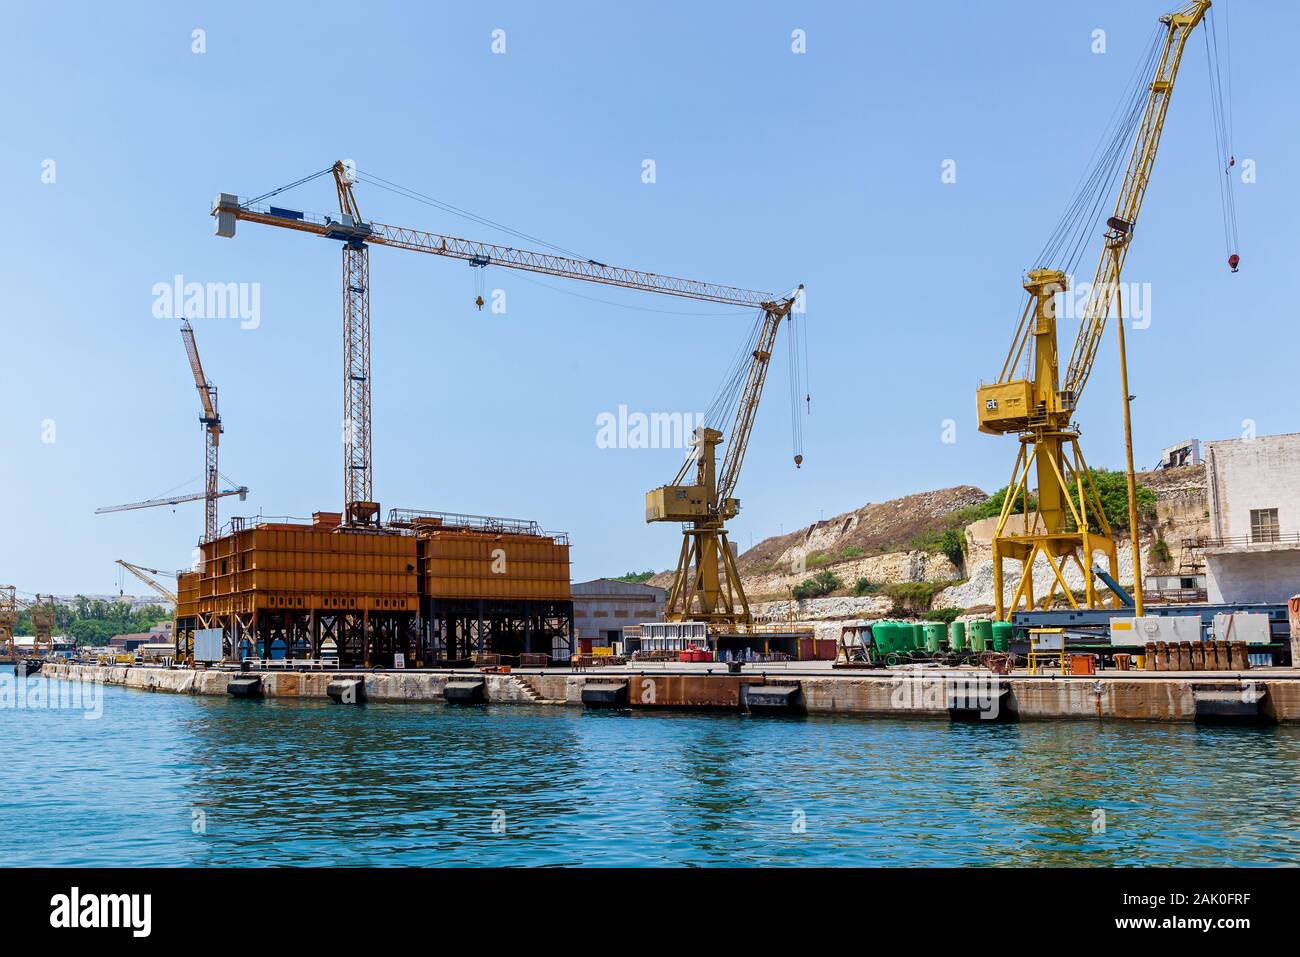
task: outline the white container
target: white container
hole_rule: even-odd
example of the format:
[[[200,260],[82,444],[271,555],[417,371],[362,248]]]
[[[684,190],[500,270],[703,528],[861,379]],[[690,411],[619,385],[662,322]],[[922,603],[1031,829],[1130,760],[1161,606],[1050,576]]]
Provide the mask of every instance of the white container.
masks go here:
[[[1245,642],[1249,644],[1266,644],[1271,642],[1271,628],[1268,616],[1260,613],[1238,612],[1223,612],[1215,615],[1213,623],[1213,632],[1216,640]]]
[[[1195,615],[1168,616],[1116,617],[1110,620],[1110,641],[1112,645],[1142,646],[1149,642],[1195,642],[1203,640],[1201,616]]]

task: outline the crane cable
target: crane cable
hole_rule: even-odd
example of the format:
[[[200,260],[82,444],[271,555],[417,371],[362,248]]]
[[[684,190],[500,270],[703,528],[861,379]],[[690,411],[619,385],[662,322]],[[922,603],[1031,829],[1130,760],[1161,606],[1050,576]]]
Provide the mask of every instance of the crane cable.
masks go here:
[[[803,457],[803,442],[802,403],[806,400],[810,409],[810,394],[806,392],[806,325],[798,321],[798,315],[792,310],[787,317],[789,347],[788,352],[789,382],[791,413],[793,454],[796,467],[801,465]]]
[[[1068,274],[1073,272],[1092,234],[1101,211],[1114,191],[1114,186],[1140,120],[1157,64],[1162,31],[1156,28],[1144,57],[1139,63],[1094,150],[1086,173],[1082,176],[1070,201],[1053,231],[1034,261],[1036,266],[1044,268],[1060,268]]]
[[[1155,27],[1145,53],[1134,69],[1076,185],[1075,190],[1047,240],[1032,261],[1034,268],[1056,268],[1071,276],[1094,233],[1095,225],[1107,203],[1113,197],[1117,180],[1141,119],[1151,83],[1157,68],[1163,30]],[[1032,350],[1025,349],[1023,354],[1024,376],[1031,377]],[[1023,311],[1017,310],[1017,330],[1023,319]]]
[[[1224,233],[1225,250],[1231,268],[1236,272],[1238,235],[1233,172],[1235,157],[1232,151],[1233,137],[1231,91],[1230,28],[1225,14],[1224,54],[1220,56],[1216,23],[1212,8],[1207,15],[1207,28],[1205,36],[1213,131],[1215,139],[1216,161],[1223,175],[1218,181]],[[1225,71],[1227,94],[1225,98]]]

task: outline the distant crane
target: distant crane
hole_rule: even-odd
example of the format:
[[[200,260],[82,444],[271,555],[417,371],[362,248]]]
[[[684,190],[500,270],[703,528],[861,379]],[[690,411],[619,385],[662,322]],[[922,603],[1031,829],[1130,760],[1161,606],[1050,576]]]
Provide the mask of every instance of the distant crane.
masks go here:
[[[174,573],[165,572],[161,570],[139,566],[121,559],[117,559],[116,563],[132,574],[138,579],[174,605],[177,603],[177,593],[163,585],[152,576],[157,575],[166,575],[174,577]]]
[[[219,526],[218,511],[218,499],[238,494],[241,501],[246,500],[249,489],[245,486],[223,489],[219,488],[218,454],[221,434],[225,430],[218,410],[217,389],[205,376],[192,327],[186,318],[181,320],[181,334],[201,404],[200,422],[204,429],[205,441],[204,470],[204,492],[195,494],[184,494],[95,509],[95,514],[99,514],[177,504],[202,499],[205,503],[204,542],[216,537]]]
[[[13,633],[19,619],[20,609],[16,593],[16,586],[10,585],[0,585],[0,654],[12,655],[14,650],[13,641]]]
[[[205,510],[204,541],[212,541],[216,536],[218,528],[218,454],[221,434],[224,430],[218,409],[217,388],[205,377],[192,327],[186,318],[181,320],[181,334],[201,402],[201,411],[200,421],[204,428],[205,440]]]
[[[100,514],[178,504],[207,499],[209,494],[205,491],[200,493],[187,493],[179,495],[113,506],[102,507],[95,510],[95,514]],[[233,496],[239,496],[241,501],[246,499],[249,489],[245,486],[239,486],[234,488],[223,489],[216,492],[214,497],[219,498]]]
[[[344,520],[347,525],[378,524],[379,506],[374,497],[371,439],[370,290],[368,245],[376,244],[458,259],[480,269],[489,264],[576,280],[710,302],[762,309],[762,325],[750,361],[720,480],[714,477],[714,464],[721,433],[715,429],[697,430],[695,456],[684,465],[679,482],[693,461],[698,466],[695,486],[674,485],[647,495],[647,521],[688,521],[677,575],[682,587],[673,589],[679,616],[694,609],[711,620],[750,621],[749,613],[727,545],[724,524],[739,508],[738,500],[732,499],[780,321],[792,316],[802,285],[792,294],[780,295],[668,276],[549,253],[541,253],[363,220],[352,188],[356,174],[341,162],[258,197],[242,200],[235,194],[219,193],[211,208],[216,235],[230,239],[241,220],[303,232],[341,242],[343,259],[344,423],[347,433],[344,463]],[[262,204],[264,199],[332,173],[339,204],[338,218]],[[652,517],[650,503],[652,495],[662,505]],[[679,505],[678,493],[693,503],[688,509]],[[699,564],[693,579],[687,569],[692,563]]]
[[[14,631],[22,611],[29,612],[34,638],[32,654],[53,650],[53,632],[56,622],[56,609],[54,596],[37,594],[29,601],[17,596],[16,585],[0,585],[0,653],[15,654]]]
[[[42,650],[53,651],[53,630],[55,626],[57,614],[54,596],[50,595],[44,596],[46,600],[42,602],[42,595],[36,594],[33,602],[28,605],[34,637],[33,653],[38,653]]]

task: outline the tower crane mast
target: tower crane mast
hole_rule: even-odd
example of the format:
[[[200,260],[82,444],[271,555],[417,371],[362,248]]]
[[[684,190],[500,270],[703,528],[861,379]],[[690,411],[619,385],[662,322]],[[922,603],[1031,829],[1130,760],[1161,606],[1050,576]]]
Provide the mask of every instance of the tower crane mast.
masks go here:
[[[1019,435],[1020,448],[992,541],[997,618],[1006,618],[1002,558],[1018,559],[1023,566],[1010,608],[1045,606],[1059,590],[1073,607],[1078,605],[1063,576],[1068,559],[1078,564],[1085,584],[1088,607],[1099,603],[1092,571],[1094,553],[1107,555],[1112,578],[1119,579],[1116,542],[1078,444],[1079,431],[1072,421],[1082,391],[1090,375],[1112,305],[1118,295],[1120,275],[1150,181],[1172,93],[1188,38],[1211,6],[1210,0],[1193,0],[1179,10],[1159,18],[1165,32],[1113,214],[1107,219],[1103,248],[1062,384],[1059,369],[1055,296],[1068,289],[1069,277],[1059,268],[1037,268],[1029,271],[1023,284],[1029,296],[999,378],[978,389],[978,418],[980,432]],[[1032,569],[1039,555],[1045,558],[1053,574],[1053,584],[1042,599],[1035,598]],[[1031,471],[1037,479],[1037,502],[1031,500]],[[1016,377],[1023,361],[1030,367],[1029,377]]]

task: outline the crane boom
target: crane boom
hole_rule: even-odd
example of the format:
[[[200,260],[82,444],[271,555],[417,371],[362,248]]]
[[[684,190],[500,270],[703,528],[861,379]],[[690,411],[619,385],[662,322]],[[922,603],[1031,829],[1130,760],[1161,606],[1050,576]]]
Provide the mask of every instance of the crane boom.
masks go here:
[[[338,240],[347,238],[486,265],[493,265],[559,277],[721,304],[758,307],[779,300],[774,294],[599,263],[593,260],[584,260],[374,222],[361,224],[336,221],[329,216],[288,210],[270,211],[277,208],[260,204],[244,207],[233,194],[220,194],[211,213],[218,218],[222,236],[233,235],[233,225],[223,226],[221,216],[228,216],[227,224],[239,220],[280,227]]]
[[[95,514],[101,514],[146,508],[170,505],[206,499],[208,492],[194,493],[99,508],[95,510]],[[216,498],[238,495],[241,501],[245,500],[249,491],[248,487],[244,486],[216,491]]]
[[[116,563],[131,573],[142,582],[150,587],[163,597],[174,604],[177,604],[177,594],[156,580],[152,575],[169,574],[158,569],[144,568],[119,558]]]
[[[203,423],[208,424],[221,422],[217,409],[216,387],[207,380],[202,365],[192,327],[187,319],[182,319],[181,334],[203,409]]]
[[[1188,38],[1211,6],[1210,0],[1194,0],[1180,10],[1161,18],[1167,32],[1161,56],[1149,88],[1149,94],[1122,185],[1108,227],[1106,244],[1102,251],[1066,372],[1063,390],[1076,403],[1092,371],[1132,235],[1149,185],[1178,71]]]

